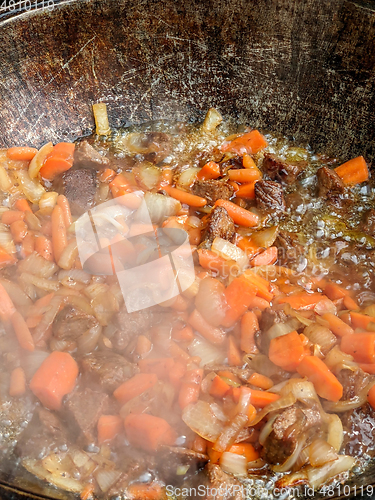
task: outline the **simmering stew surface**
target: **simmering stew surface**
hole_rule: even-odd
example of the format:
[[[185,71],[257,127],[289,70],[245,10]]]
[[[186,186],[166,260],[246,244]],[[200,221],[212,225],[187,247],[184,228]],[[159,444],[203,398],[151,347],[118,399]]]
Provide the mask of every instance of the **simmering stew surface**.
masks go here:
[[[286,139],[245,127],[225,124],[217,110],[209,109],[203,125],[160,122],[116,131],[109,128],[105,105],[93,105],[97,133],[74,143],[46,144],[42,148],[16,147],[0,151],[1,222],[0,227],[0,397],[0,448],[5,458],[25,473],[80,496],[82,500],[123,496],[137,500],[173,497],[198,480],[208,498],[213,498],[212,488],[238,487],[250,480],[261,479],[272,488],[307,484],[316,491],[365,467],[375,453],[375,292],[374,271],[375,229],[375,189],[364,157],[335,159],[291,144]],[[229,489],[222,498],[236,495]]]

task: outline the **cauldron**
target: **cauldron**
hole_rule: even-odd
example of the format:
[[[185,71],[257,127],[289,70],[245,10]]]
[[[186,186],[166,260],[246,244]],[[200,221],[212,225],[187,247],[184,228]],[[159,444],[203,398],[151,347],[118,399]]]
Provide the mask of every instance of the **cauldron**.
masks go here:
[[[160,119],[197,121],[202,119],[209,107],[216,107],[227,120],[245,122],[254,127],[280,133],[296,140],[297,144],[309,144],[315,151],[337,156],[344,160],[361,154],[371,163],[375,156],[375,1],[341,0],[177,0],[24,0],[19,4],[1,5],[0,16],[0,146],[29,145],[37,147],[48,141],[71,141],[93,130],[92,104],[99,101],[107,102],[111,127],[116,127]],[[23,476],[3,462],[3,484],[0,489],[1,500],[39,497],[70,498],[67,494]],[[374,468],[356,478],[357,487],[375,482]]]

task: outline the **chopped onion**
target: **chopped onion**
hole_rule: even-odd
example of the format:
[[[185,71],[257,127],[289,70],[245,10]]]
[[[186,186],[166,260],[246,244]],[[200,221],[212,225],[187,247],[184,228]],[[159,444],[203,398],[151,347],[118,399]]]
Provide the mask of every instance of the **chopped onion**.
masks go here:
[[[91,277],[89,274],[84,271],[80,269],[74,269],[70,270],[61,270],[58,275],[59,282],[60,281],[65,280],[67,287],[69,282],[77,282],[82,283],[87,285],[90,281]]]
[[[258,438],[259,442],[263,447],[268,437],[271,433],[273,429],[273,424],[276,419],[279,416],[276,414],[269,418],[269,419],[261,431]]]
[[[44,361],[49,355],[51,353],[37,349],[32,352],[24,354],[23,357],[23,363],[22,365],[24,368],[27,380],[30,380],[41,365]]]
[[[286,313],[292,316],[296,319],[302,324],[306,326],[312,325],[313,321],[305,317],[304,315],[297,311],[293,309],[288,304],[285,305],[290,307],[286,307]]]
[[[324,418],[328,421],[327,442],[338,452],[340,451],[344,438],[342,422],[338,415],[334,414],[325,414]]]
[[[278,233],[278,226],[274,226],[263,230],[255,232],[251,235],[251,239],[258,247],[263,248],[268,248],[273,245],[277,237]]]
[[[0,166],[0,190],[4,192],[8,192],[11,188],[13,184],[6,170],[3,166]]]
[[[296,400],[303,401],[312,400],[319,401],[318,397],[313,384],[309,381],[302,379],[290,379],[286,385],[281,389],[280,394],[281,396],[285,396],[292,392]]]
[[[189,190],[192,185],[195,181],[197,177],[198,171],[199,173],[200,169],[195,167],[189,167],[180,174],[176,183],[176,187],[177,187],[184,190]]]
[[[37,216],[34,213],[27,211],[25,213],[25,221],[30,230],[35,231],[40,231],[42,227],[40,221]]]
[[[259,458],[255,460],[247,463],[247,466],[248,470],[255,469],[259,469],[265,466],[266,465],[265,461],[261,458]]]
[[[372,304],[368,306],[363,310],[363,313],[367,315],[375,318],[375,304]]]
[[[341,413],[357,408],[361,406],[367,402],[367,396],[369,391],[374,385],[374,381],[372,381],[359,391],[359,392],[353,399],[343,401],[341,400],[336,403],[335,402],[325,401],[324,404],[324,409],[328,412]]]
[[[116,470],[112,470],[100,469],[99,471],[95,472],[95,477],[98,484],[102,492],[105,493],[117,482],[121,475],[121,472]]]
[[[223,452],[231,446],[235,441],[242,429],[244,429],[247,425],[249,420],[247,414],[239,413],[225,426],[220,435],[215,443],[215,451]]]
[[[20,170],[14,172],[14,174],[21,187],[22,191],[28,200],[34,203],[38,203],[41,198],[45,192],[44,188],[37,180],[31,179],[27,171]]]
[[[78,354],[86,354],[92,352],[96,347],[100,336],[102,332],[102,328],[100,325],[96,325],[84,333],[81,337],[79,337],[77,341],[78,349]]]
[[[182,419],[188,427],[200,436],[209,441],[214,442],[217,440],[223,429],[223,424],[214,414],[208,402],[200,400],[195,404],[190,404],[183,410]]]
[[[213,241],[211,250],[227,260],[231,260],[236,261],[241,269],[243,269],[247,266],[248,262],[248,258],[245,252],[235,245],[224,239],[217,236]]]
[[[215,279],[210,277],[205,277],[200,283],[198,293],[195,299],[195,304],[196,308],[207,322],[213,326],[218,327],[222,322],[226,314],[225,291],[225,287],[222,283]]]
[[[303,448],[300,453],[296,462],[295,467],[298,470],[308,463],[309,459],[309,446],[308,446],[304,448]]]
[[[39,201],[39,208],[41,209],[45,209],[50,208],[48,209],[53,209],[56,204],[57,200],[57,197],[60,195],[56,192],[50,191],[51,192],[47,192],[42,195]]]
[[[180,272],[184,270],[182,268],[179,273],[179,279],[181,286],[182,291],[182,295],[189,299],[193,299],[198,293],[200,284],[200,279],[196,275],[194,281],[188,288],[184,289],[184,286],[185,280],[190,279],[190,275],[189,274],[188,279],[185,274]],[[182,283],[181,280],[181,276],[182,278]]]
[[[313,323],[304,329],[304,335],[314,344],[319,345],[323,354],[326,354],[337,342],[337,338],[329,329],[322,326],[316,323]]]
[[[76,239],[74,239],[65,247],[58,262],[59,267],[63,269],[68,270],[72,269],[74,263],[78,255],[78,247]]]
[[[18,269],[20,272],[24,272],[32,274],[37,276],[41,278],[49,278],[53,276],[58,269],[58,267],[55,263],[48,261],[38,254],[34,252],[25,259],[20,261],[18,265]]]
[[[49,328],[52,324],[59,310],[63,300],[63,298],[59,296],[54,296],[50,302],[49,309],[45,313],[41,321],[37,326],[34,331],[33,337],[35,343],[38,343],[44,336]]]
[[[178,214],[181,209],[181,203],[173,198],[157,193],[146,192],[140,207],[135,214],[135,219],[146,224],[151,220],[152,223],[158,224],[162,222],[167,218]]]
[[[337,309],[335,305],[328,297],[325,297],[317,303],[314,307],[314,312],[319,315],[322,315],[326,313],[336,314],[337,313]]]
[[[109,124],[108,116],[107,111],[107,107],[105,103],[99,102],[101,103],[96,103],[92,106],[96,127],[96,134],[100,136],[105,136],[110,134],[111,132]]]
[[[223,452],[220,458],[220,466],[225,472],[230,473],[236,476],[247,476],[247,461],[245,456],[229,452]]]
[[[19,308],[23,308],[25,312],[30,308],[33,304],[31,300],[20,287],[15,283],[1,278],[0,282],[7,292],[14,304]]]
[[[12,235],[8,227],[3,224],[0,224],[0,247],[4,249],[7,253],[12,254],[16,252],[16,248],[13,239]]]
[[[202,130],[205,132],[211,132],[215,130],[218,125],[222,122],[223,118],[221,114],[214,108],[210,108],[207,113],[203,123],[202,126]]]
[[[47,471],[43,466],[39,460],[33,459],[25,459],[22,463],[26,470],[33,474],[39,478],[48,482],[54,485],[59,488],[76,493],[80,493],[83,489],[84,485],[75,479],[67,476],[60,473],[53,474]]]
[[[202,338],[196,337],[189,346],[188,349],[189,354],[193,357],[198,356],[201,360],[200,367],[204,367],[209,365],[222,364],[225,358],[225,353],[223,353],[223,350],[214,345]]]
[[[254,355],[249,355],[245,357],[246,361],[251,369],[268,377],[272,377],[272,376],[280,374],[281,369],[269,360],[268,356],[261,354]]]
[[[161,170],[153,164],[149,162],[144,162],[137,166],[132,169],[135,179],[138,185],[143,189],[147,190],[151,190],[156,187],[159,182],[161,174]]]
[[[195,216],[189,216],[187,222],[188,225],[193,228],[201,228],[203,227],[203,223],[202,220]]]
[[[320,438],[318,438],[312,442],[309,448],[309,458],[310,464],[314,467],[319,467],[329,462],[336,460],[338,456],[334,448],[326,441]]]
[[[60,283],[56,280],[50,280],[33,275],[29,273],[22,273],[20,276],[20,280],[25,283],[31,284],[40,289],[49,292],[58,290],[60,286]]]
[[[94,311],[92,309],[90,304],[86,298],[81,296],[73,295],[65,295],[63,294],[64,290],[61,289],[56,293],[64,297],[64,302],[65,304],[69,304],[80,309],[84,312],[89,315],[94,315]]]
[[[358,365],[353,361],[353,357],[350,355],[342,352],[336,344],[328,353],[325,358],[325,363],[331,371],[337,375],[343,368],[347,368],[352,370],[356,370]]]
[[[296,330],[296,322],[295,320],[291,320],[284,323],[274,323],[272,327],[266,332],[267,337],[271,340],[278,337],[283,336],[295,330]]]
[[[353,467],[355,463],[355,458],[348,456],[339,456],[336,460],[325,465],[321,467],[309,467],[307,470],[307,474],[310,485],[314,488],[318,488],[329,479],[330,479],[341,473],[349,470]]]
[[[107,293],[109,288],[107,284],[101,283],[94,283],[85,288],[84,292],[86,296],[90,299],[94,299],[97,296],[104,293]]]
[[[91,306],[97,319],[102,326],[106,326],[110,321],[114,313],[119,311],[119,305],[114,295],[111,292],[107,291],[97,295],[92,299]]]
[[[36,178],[44,162],[48,155],[52,152],[53,148],[53,146],[52,142],[49,142],[41,147],[39,150],[30,162],[28,172],[31,179],[32,179]]]

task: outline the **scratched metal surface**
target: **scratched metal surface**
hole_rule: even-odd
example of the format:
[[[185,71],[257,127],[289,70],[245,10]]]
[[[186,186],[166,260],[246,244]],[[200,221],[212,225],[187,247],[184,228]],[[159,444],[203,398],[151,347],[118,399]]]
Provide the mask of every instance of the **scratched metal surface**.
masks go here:
[[[0,28],[0,145],[29,143],[37,146],[48,140],[73,139],[92,130],[91,103],[104,100],[109,106],[112,126],[161,118],[200,119],[210,105],[216,107],[227,117],[283,133],[315,148],[346,157],[362,153],[370,160],[374,158],[375,70],[375,18],[372,0],[354,2],[343,0],[194,0],[183,2],[176,0],[80,0],[56,5],[52,11],[32,11],[17,17],[3,20]]]

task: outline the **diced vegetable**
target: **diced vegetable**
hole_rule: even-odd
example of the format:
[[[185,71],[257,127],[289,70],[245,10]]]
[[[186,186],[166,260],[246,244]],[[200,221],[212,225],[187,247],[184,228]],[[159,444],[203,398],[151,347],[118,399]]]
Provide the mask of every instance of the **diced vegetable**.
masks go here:
[[[267,146],[267,142],[258,130],[254,130],[240,136],[228,143],[224,143],[224,144],[221,148],[222,151],[227,152],[231,152],[241,154],[246,153],[251,154],[255,154],[263,149]]]
[[[104,136],[109,135],[111,131],[110,129],[108,117],[106,104],[101,102],[102,103],[95,103],[92,107],[95,120],[96,128],[96,134],[100,136]]]
[[[151,387],[152,387],[156,384],[158,379],[156,375],[152,373],[147,374],[145,373],[137,374],[122,384],[115,390],[113,394],[116,399],[122,404],[124,404],[133,398],[141,394]]]
[[[276,365],[288,371],[295,371],[298,367],[305,355],[304,346],[300,337],[296,331],[293,331],[285,335],[271,339],[269,353],[269,359]]]
[[[335,168],[335,171],[341,178],[346,185],[352,185],[361,183],[367,181],[369,177],[369,173],[367,165],[365,160],[362,155],[346,162],[338,167]]]
[[[315,356],[306,356],[299,364],[297,368],[299,374],[308,378],[313,384],[319,396],[330,401],[338,401],[343,396],[343,388],[341,384],[332,372],[328,368],[323,361]]]
[[[134,414],[129,414],[125,419],[124,423],[126,435],[131,445],[142,449],[149,452],[155,452],[162,445],[172,446],[176,438],[176,433],[168,423],[164,419],[147,414],[142,414],[138,415]]]
[[[375,333],[356,333],[352,335],[346,335],[342,337],[340,347],[343,352],[352,356],[357,362],[362,363],[375,363]]]
[[[228,213],[235,223],[241,226],[248,227],[253,227],[257,225],[259,221],[259,217],[255,214],[247,210],[240,207],[234,203],[229,201],[221,199],[215,202],[215,206],[220,206],[226,209]]]

